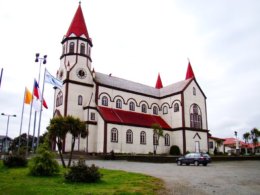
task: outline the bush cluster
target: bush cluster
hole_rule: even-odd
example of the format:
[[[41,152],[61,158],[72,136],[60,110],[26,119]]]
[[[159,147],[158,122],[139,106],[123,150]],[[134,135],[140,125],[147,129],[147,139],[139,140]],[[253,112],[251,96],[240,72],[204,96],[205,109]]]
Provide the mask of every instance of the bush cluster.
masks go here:
[[[90,167],[85,164],[85,160],[80,159],[77,163],[72,162],[74,163],[73,164],[68,173],[65,173],[65,176],[64,176],[67,181],[73,182],[77,182],[94,183],[100,181],[100,180],[102,176],[99,171],[99,168],[93,164]]]
[[[37,155],[34,157],[33,157],[29,168],[30,172],[31,175],[36,176],[51,176],[57,174],[59,171],[59,167],[58,163],[55,159],[55,155],[49,149],[45,144],[42,144],[37,151]]]
[[[174,145],[172,147],[171,145],[170,151],[170,155],[180,155],[180,150],[178,146]]]
[[[9,156],[5,158],[3,162],[6,167],[26,167],[28,163],[27,159],[23,156],[15,155],[9,155]]]

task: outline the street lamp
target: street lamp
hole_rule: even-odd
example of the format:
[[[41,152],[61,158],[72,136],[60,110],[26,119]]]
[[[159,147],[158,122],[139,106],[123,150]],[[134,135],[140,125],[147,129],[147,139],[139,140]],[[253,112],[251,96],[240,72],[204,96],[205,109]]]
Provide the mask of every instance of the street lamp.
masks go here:
[[[47,55],[45,55],[42,57],[41,58],[39,53],[36,53],[35,63],[36,62],[40,62],[39,72],[38,79],[38,84],[40,87],[40,80],[41,68],[41,64],[46,64],[47,62]],[[40,124],[41,116],[40,114],[39,123],[37,138],[37,142],[36,147],[38,148],[39,143],[40,129]],[[34,126],[33,137],[32,148],[34,148],[34,139],[35,135],[36,121],[35,122],[34,120]],[[37,112],[35,111],[35,121],[36,120]],[[41,101],[43,101],[42,99]]]
[[[8,132],[9,122],[9,118],[12,117],[16,117],[16,115],[12,115],[3,113],[1,113],[1,115],[6,116],[8,117],[7,122],[6,136],[4,137],[6,138],[5,142],[6,152],[8,150],[7,145],[7,140]]]
[[[237,137],[237,131],[234,131],[234,132],[236,139],[236,153],[238,156],[239,152],[239,143]]]

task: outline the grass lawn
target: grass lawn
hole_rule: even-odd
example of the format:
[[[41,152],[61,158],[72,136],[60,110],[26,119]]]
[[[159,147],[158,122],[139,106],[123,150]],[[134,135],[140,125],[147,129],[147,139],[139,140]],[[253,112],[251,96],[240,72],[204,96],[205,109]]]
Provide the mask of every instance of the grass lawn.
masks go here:
[[[59,175],[52,177],[35,177],[28,175],[29,169],[27,168],[7,168],[3,166],[3,162],[0,160],[0,194],[6,194],[10,195],[14,194],[18,195],[27,194],[46,194],[50,195],[57,194],[64,194],[68,195],[75,194],[79,195],[80,194],[156,194],[158,191],[163,189],[163,182],[159,179],[149,176],[141,174],[131,173],[123,171],[100,169],[100,171],[103,175],[100,182],[92,184],[78,183],[69,183],[64,180],[63,174],[65,171],[65,169],[61,168],[61,172]]]

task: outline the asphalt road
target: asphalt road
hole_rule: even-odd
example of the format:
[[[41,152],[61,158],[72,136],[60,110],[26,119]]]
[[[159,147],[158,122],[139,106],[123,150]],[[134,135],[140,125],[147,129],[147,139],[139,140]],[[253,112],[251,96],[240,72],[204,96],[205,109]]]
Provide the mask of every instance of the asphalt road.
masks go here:
[[[188,166],[178,166],[174,163],[163,163],[165,164],[153,163],[131,162],[126,161],[94,160],[87,160],[86,163],[90,165],[94,164],[102,168],[117,170],[125,170],[125,171],[141,173],[163,179],[168,192],[163,192],[164,194],[185,195],[191,194],[198,195],[208,194],[239,195],[260,195],[260,161],[241,161],[219,162],[214,162],[205,167],[201,166],[197,167],[192,165]]]

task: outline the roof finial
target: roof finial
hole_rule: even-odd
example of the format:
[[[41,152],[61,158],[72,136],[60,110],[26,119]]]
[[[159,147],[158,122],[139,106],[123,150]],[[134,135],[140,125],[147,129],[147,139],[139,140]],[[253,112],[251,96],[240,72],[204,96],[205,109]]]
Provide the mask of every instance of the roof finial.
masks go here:
[[[81,1],[79,1],[79,5],[81,5]]]

